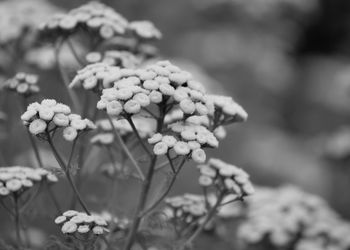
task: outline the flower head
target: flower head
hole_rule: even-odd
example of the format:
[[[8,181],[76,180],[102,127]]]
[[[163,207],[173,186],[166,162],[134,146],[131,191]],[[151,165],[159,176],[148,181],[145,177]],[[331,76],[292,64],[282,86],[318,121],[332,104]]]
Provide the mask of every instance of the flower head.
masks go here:
[[[28,97],[37,93],[40,91],[40,87],[38,85],[38,77],[37,75],[24,73],[20,72],[22,73],[17,73],[14,77],[8,80],[4,83],[4,88],[10,91],[12,91],[16,93],[25,97]]]

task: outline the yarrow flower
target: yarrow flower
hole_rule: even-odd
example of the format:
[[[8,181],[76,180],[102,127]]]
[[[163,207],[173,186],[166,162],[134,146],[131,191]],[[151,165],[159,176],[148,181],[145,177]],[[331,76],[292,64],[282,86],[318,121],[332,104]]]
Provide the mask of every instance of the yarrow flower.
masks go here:
[[[85,30],[104,40],[109,39],[115,36],[124,34],[127,32],[128,22],[124,17],[109,7],[99,2],[90,2],[70,11],[66,14],[58,14],[54,16],[49,20],[41,25],[41,31],[44,36],[55,38],[62,36],[66,36],[76,32],[80,29]]]
[[[204,197],[200,195],[190,194],[183,194],[185,195],[167,198],[165,199],[166,207],[165,211],[164,211],[167,216],[169,220],[175,220],[177,224],[183,223],[182,227],[185,228],[189,225],[196,227],[203,223],[204,216],[208,213],[205,205],[205,201]]]
[[[92,237],[102,235],[109,232],[108,228],[108,224],[106,220],[100,216],[95,214],[91,215],[73,210],[69,210],[65,212],[60,216],[55,219],[55,224],[61,225],[61,230],[63,234],[76,235],[85,235],[88,237]]]
[[[35,169],[27,167],[21,166],[12,166],[10,167],[0,167],[0,198],[5,196],[5,197],[11,194],[15,194],[19,195],[24,191],[34,186],[35,184],[46,181],[48,183],[54,183],[58,181],[57,177],[53,174],[46,170],[42,168],[35,168]]]
[[[209,110],[213,107],[207,100],[205,90],[202,84],[193,80],[190,73],[184,71],[167,61],[161,61],[155,64],[149,65],[143,69],[120,69],[120,79],[115,79],[114,86],[110,88],[103,89],[101,98],[97,105],[97,109],[106,110],[108,114],[115,116],[125,116],[140,113],[142,109],[147,107],[153,103],[160,105],[170,105],[178,107],[188,116],[197,114],[202,115],[208,114]]]
[[[235,194],[239,197],[249,196],[254,193],[254,188],[249,178],[249,175],[242,169],[230,164],[224,162],[218,159],[212,158],[206,164],[198,166],[200,172],[199,183],[202,187],[214,187],[218,190],[220,190],[226,194]]]
[[[10,79],[5,82],[3,87],[7,90],[12,91],[18,94],[23,96],[28,97],[37,93],[41,90],[40,89],[37,83],[38,83],[38,76],[33,74],[29,74],[21,72],[22,73],[17,73],[14,77]]]
[[[90,130],[97,128],[96,127],[93,122],[87,119],[82,119],[80,115],[72,114],[70,107],[64,104],[58,103],[52,99],[45,99],[40,103],[36,102],[29,105],[26,111],[22,114],[21,119],[23,121],[24,125],[28,127],[30,133],[34,135],[38,136],[42,138],[46,138],[46,133],[49,133],[50,130],[54,130],[58,128],[64,128],[63,133],[63,137],[68,141],[72,141],[78,137],[79,133]]]
[[[238,237],[245,245],[260,244],[267,241],[273,246],[277,248],[287,248],[293,245],[297,250],[316,249],[320,250],[333,249],[349,249],[350,243],[347,236],[350,232],[350,223],[343,221],[327,204],[323,199],[314,195],[306,193],[295,187],[288,186],[275,189],[267,188],[260,188],[255,196],[247,199],[246,207],[247,219],[239,226],[238,233]]]

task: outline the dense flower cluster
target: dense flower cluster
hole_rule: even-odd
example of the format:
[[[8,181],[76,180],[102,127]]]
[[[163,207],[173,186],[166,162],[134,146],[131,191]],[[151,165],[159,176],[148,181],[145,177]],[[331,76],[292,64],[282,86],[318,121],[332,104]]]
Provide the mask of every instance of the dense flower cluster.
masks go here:
[[[202,84],[191,79],[191,74],[181,69],[167,61],[160,61],[153,65],[149,65],[144,69],[136,69],[138,70],[127,69],[121,70],[119,79],[115,79],[114,87],[103,90],[101,98],[97,105],[98,109],[106,110],[109,115],[117,116],[120,115],[129,115],[139,113],[143,107],[147,107],[152,103],[158,104],[164,101],[173,102],[178,105],[181,110],[187,115],[194,115],[192,114],[205,115],[213,108],[207,100],[204,88]]]
[[[193,160],[198,163],[204,163],[206,159],[206,154],[203,148],[208,147],[218,147],[219,142],[213,134],[213,133],[203,126],[192,124],[175,123],[169,125],[170,133],[164,134],[157,133],[148,139],[149,144],[154,144],[153,151],[156,155],[163,155],[168,154],[170,150],[177,155],[181,155],[183,156],[190,155]]]
[[[108,229],[108,224],[106,220],[100,216],[96,215],[89,215],[85,213],[72,210],[68,210],[61,215],[56,218],[55,221],[56,224],[61,225],[61,230],[63,234],[78,235],[88,235],[95,236],[102,235],[110,231]]]
[[[166,207],[165,212],[169,219],[178,222],[183,223],[186,225],[190,225],[197,226],[201,224],[206,214],[207,214],[207,210],[205,205],[205,201],[204,197],[200,195],[190,194],[183,194],[185,195],[172,197],[165,199]]]
[[[336,249],[345,250],[350,248],[350,241],[348,236],[350,233],[350,224],[345,222],[327,205],[325,201],[318,197],[304,192],[294,187],[283,187],[278,189],[262,188],[258,190],[257,194],[248,200],[247,209],[247,218],[239,228],[238,232],[238,236],[246,245],[262,243],[265,239],[279,249],[294,246],[293,249],[300,250],[317,250]]]
[[[76,139],[79,133],[90,130],[95,128],[95,125],[90,120],[86,119],[82,119],[80,115],[74,114],[71,113],[71,109],[66,104],[58,103],[52,99],[45,99],[40,103],[36,102],[29,105],[26,111],[22,114],[21,118],[24,124],[24,125],[28,127],[30,133],[37,136],[42,136],[45,138],[45,134],[57,128],[64,128],[63,133],[63,137],[68,141],[72,141]]]
[[[58,11],[58,8],[51,5],[48,1],[42,0],[18,0],[14,1],[2,1],[0,4],[0,44],[4,45],[12,42],[12,41],[20,39],[24,41],[28,42],[28,39],[33,39],[34,34],[35,36],[37,26],[44,20],[54,13]]]
[[[43,181],[47,181],[49,183],[53,183],[58,181],[57,177],[53,174],[46,170],[41,168],[35,168],[35,169],[27,167],[19,166],[14,166],[10,167],[0,167],[0,197],[6,196],[11,194],[15,194],[19,195],[24,191],[31,188],[37,183],[39,183]]]
[[[124,51],[110,50],[111,51],[97,52],[91,52],[86,55],[86,61],[91,64],[97,63],[100,62],[107,64],[111,66],[117,66],[123,68],[136,68],[136,66],[140,65],[142,61],[142,57],[138,57],[134,54],[128,51]]]
[[[249,178],[249,175],[242,169],[230,164],[224,162],[218,159],[212,158],[208,161],[208,164],[198,166],[200,171],[199,184],[204,187],[214,187],[222,192],[226,194],[235,194],[241,197],[250,195],[254,193],[254,188]]]
[[[126,70],[121,70],[119,67],[111,66],[105,63],[95,63],[89,65],[82,69],[78,71],[76,76],[74,77],[69,86],[71,88],[83,88],[87,90],[93,90],[99,92],[104,88],[112,87],[111,86],[115,80],[119,79],[119,78]]]
[[[22,73],[18,73],[12,78],[7,80],[4,84],[4,88],[11,91],[15,92],[26,97],[34,94],[39,92],[41,90],[40,89],[37,83],[38,83],[38,76],[33,74],[29,74],[21,72]]]
[[[225,125],[236,122],[245,121],[247,120],[248,116],[246,112],[239,104],[234,101],[232,97],[228,97],[219,95],[209,95],[208,98],[214,103],[215,107],[215,113],[211,114],[213,122],[213,127],[215,128],[219,125]]]
[[[67,36],[78,31],[80,29],[86,30],[103,39],[108,39],[117,35],[121,35],[125,34],[128,26],[128,21],[113,9],[99,2],[91,2],[72,10],[66,14],[58,14],[54,16],[47,22],[42,24],[41,29],[43,34],[55,38],[61,36]]]

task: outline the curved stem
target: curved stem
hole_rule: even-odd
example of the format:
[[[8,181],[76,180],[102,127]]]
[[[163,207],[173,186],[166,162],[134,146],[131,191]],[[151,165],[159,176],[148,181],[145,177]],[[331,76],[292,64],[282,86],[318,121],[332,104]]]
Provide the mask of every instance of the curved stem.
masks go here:
[[[140,195],[140,199],[137,207],[133,221],[132,227],[131,228],[125,245],[124,250],[130,250],[134,242],[135,237],[142,218],[142,216],[140,216],[140,212],[144,209],[147,199],[148,194],[150,189],[153,176],[157,159],[157,156],[153,156],[148,170],[147,176],[143,184],[142,190]]]
[[[129,159],[134,166],[140,176],[142,180],[145,180],[145,177],[141,169],[138,164],[129,150],[121,137],[116,129],[114,124],[110,116],[107,116],[112,128],[113,133],[122,149]]]
[[[15,224],[16,238],[18,246],[18,249],[20,249],[22,245],[22,242],[20,234],[20,216],[19,205],[18,198],[16,194],[14,194],[13,199],[14,197],[15,214]]]
[[[86,213],[89,215],[91,214],[88,209],[86,205],[82,199],[80,194],[73,181],[70,174],[70,165],[66,165],[54,145],[51,138],[50,134],[47,131],[48,141],[48,142],[55,157],[61,168],[65,173],[67,179],[77,198],[80,204]]]
[[[217,209],[221,203],[224,196],[224,195],[225,194],[221,193],[218,198],[215,204],[208,213],[203,222],[197,229],[186,241],[184,245],[187,246],[191,244],[194,240],[194,239],[198,237],[201,232],[202,232],[208,222],[210,221],[217,211]]]
[[[176,170],[175,170],[173,175],[167,188],[161,196],[148,208],[144,211],[142,212],[140,216],[143,217],[153,210],[156,207],[162,202],[164,198],[168,195],[172,188],[179,173],[184,165],[186,158],[184,158],[180,163]]]
[[[81,60],[77,52],[74,47],[73,42],[72,43],[71,39],[67,38],[69,39],[66,40],[69,47],[74,57],[78,63],[79,63],[80,67],[84,67],[85,63],[85,62]]]
[[[131,116],[128,116],[127,119],[133,130],[136,135],[136,136],[140,143],[143,148],[147,154],[151,157],[152,157],[152,153],[149,150],[145,144],[138,131],[133,121],[132,120]]]

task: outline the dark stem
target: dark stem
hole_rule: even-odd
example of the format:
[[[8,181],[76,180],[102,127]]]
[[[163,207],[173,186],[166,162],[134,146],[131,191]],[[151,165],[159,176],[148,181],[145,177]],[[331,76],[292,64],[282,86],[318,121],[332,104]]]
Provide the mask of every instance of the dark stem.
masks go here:
[[[14,197],[15,214],[15,223],[16,237],[18,248],[20,249],[22,245],[22,242],[20,234],[20,218],[19,203],[17,194],[14,194],[13,199]]]
[[[133,130],[136,135],[136,136],[140,143],[143,148],[147,154],[151,157],[152,157],[152,153],[149,150],[145,144],[138,131],[133,121],[132,120],[131,116],[128,116],[127,119]]]

